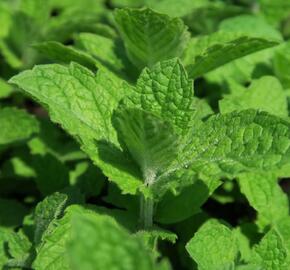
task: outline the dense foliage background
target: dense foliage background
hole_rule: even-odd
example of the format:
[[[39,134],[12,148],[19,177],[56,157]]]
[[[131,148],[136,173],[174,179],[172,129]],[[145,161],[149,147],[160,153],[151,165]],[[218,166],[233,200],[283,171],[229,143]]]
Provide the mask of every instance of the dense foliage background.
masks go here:
[[[212,270],[233,269],[248,270],[290,270],[290,220],[289,216],[290,138],[289,106],[290,86],[290,0],[77,0],[0,0],[0,269],[66,270],[110,270],[191,269]],[[129,99],[123,98],[132,92]]]

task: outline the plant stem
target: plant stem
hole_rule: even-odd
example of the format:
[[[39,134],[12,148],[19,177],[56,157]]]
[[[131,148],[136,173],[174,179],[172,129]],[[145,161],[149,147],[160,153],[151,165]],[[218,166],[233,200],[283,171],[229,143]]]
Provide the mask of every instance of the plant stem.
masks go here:
[[[154,204],[154,200],[155,199],[144,196],[144,194],[141,194],[140,201],[140,221],[142,229],[147,229],[152,227],[153,225]],[[151,185],[153,184],[156,177],[155,171],[149,169],[145,166],[143,167],[144,175],[144,182],[146,186],[150,189]]]
[[[150,198],[145,198],[145,196],[143,195],[141,195],[140,210],[140,215],[141,225],[143,229],[147,229],[152,227],[153,225],[153,216],[154,204],[154,200]]]

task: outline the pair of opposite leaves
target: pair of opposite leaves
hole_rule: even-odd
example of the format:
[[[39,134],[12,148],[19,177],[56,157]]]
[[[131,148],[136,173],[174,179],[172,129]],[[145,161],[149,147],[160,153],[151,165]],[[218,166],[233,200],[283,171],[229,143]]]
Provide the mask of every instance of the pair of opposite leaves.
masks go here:
[[[124,193],[135,194],[138,189],[146,192],[143,183],[149,184],[156,195],[162,195],[169,188],[176,188],[188,184],[197,175],[204,180],[209,189],[216,184],[211,180],[226,176],[231,176],[247,171],[273,169],[289,161],[290,125],[287,121],[264,112],[249,110],[213,115],[203,122],[202,118],[206,116],[197,106],[200,101],[194,97],[192,83],[178,58],[156,63],[151,69],[144,69],[135,86],[129,85],[107,71],[99,70],[96,74],[75,63],[65,66],[55,64],[38,66],[14,77],[9,81],[21,87],[24,92],[43,104],[49,110],[52,121],[61,124],[63,128],[80,142],[82,148],[101,169],[108,178],[117,183]]]

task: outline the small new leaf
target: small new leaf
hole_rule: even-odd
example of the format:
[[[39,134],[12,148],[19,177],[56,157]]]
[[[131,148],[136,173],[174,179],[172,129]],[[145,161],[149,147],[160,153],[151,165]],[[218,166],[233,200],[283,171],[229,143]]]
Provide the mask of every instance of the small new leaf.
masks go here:
[[[197,100],[194,98],[193,81],[189,79],[183,66],[178,59],[171,59],[156,64],[153,68],[149,69],[145,68],[138,79],[136,87],[134,88],[135,92],[130,95],[125,101],[126,106],[133,106],[155,114],[159,116],[176,127],[178,133],[186,133],[191,126],[192,128],[193,121],[196,111]]]

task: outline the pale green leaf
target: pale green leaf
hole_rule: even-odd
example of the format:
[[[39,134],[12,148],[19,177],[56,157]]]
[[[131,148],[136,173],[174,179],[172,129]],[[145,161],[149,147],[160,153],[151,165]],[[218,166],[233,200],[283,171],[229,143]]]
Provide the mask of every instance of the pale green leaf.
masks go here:
[[[116,132],[111,123],[111,118],[114,110],[117,106],[119,101],[130,88],[124,87],[123,82],[119,80],[115,77],[104,71],[99,71],[95,74],[78,64],[73,63],[68,67],[57,65],[49,65],[37,66],[32,70],[26,71],[12,78],[11,82],[17,84],[26,93],[42,103],[49,110],[52,121],[60,123],[65,130],[77,139],[93,161],[101,168],[105,175],[118,184],[124,192],[131,193],[135,193],[140,184],[139,171],[132,165],[132,161],[122,151],[119,145]]]
[[[71,62],[76,62],[92,70],[96,70],[97,61],[92,57],[88,54],[82,51],[70,46],[66,46],[58,42],[54,41],[46,41],[48,42],[44,42],[33,45],[33,47],[39,51],[45,57],[51,60],[61,63],[68,64]]]
[[[289,211],[288,200],[287,195],[283,192],[278,183],[277,176],[273,173],[247,173],[239,176],[239,184],[242,192],[246,197],[251,205],[258,213],[258,218],[257,222],[262,228],[268,225],[274,226],[278,224],[280,220],[289,215]]]
[[[272,74],[272,59],[275,51],[278,50],[279,46],[276,46],[250,54],[230,62],[206,74],[205,73],[205,77],[208,82],[213,83],[221,84],[230,80],[236,81],[242,84],[248,83],[250,81],[254,78],[259,78],[259,77]]]
[[[219,25],[219,30],[221,30],[229,32],[242,32],[251,36],[259,37],[267,39],[271,39],[279,41],[280,41],[284,40],[280,32],[276,29],[267,23],[264,18],[258,16],[252,15],[240,15],[223,20]]]
[[[192,239],[187,243],[186,248],[191,257],[195,260],[198,265],[198,270],[216,270],[223,269],[232,265],[234,265],[234,261],[237,255],[237,245],[234,234],[229,228],[215,220],[210,220],[201,226],[201,228],[197,231]]]
[[[284,241],[279,232],[274,229],[272,229],[264,236],[258,245],[254,248],[253,254],[252,263],[258,266],[262,267],[263,270],[284,270],[288,269],[287,260],[287,250]]]
[[[249,109],[255,109],[265,111],[278,116],[284,117],[288,117],[288,108],[286,92],[282,87],[280,82],[274,77],[269,76],[265,76],[257,80],[252,81],[251,85],[247,88],[239,86],[238,84],[232,83],[230,87],[233,94],[225,95],[225,97],[219,102],[219,106],[221,113],[226,113],[231,112],[237,110],[237,111]],[[239,88],[238,92],[235,88]]]
[[[279,231],[283,238],[285,243],[288,250],[289,252],[290,250],[290,216],[283,218],[277,225],[277,230]]]
[[[208,5],[211,2],[208,0],[194,0],[196,1],[188,0],[181,0],[177,1],[173,0],[161,0],[157,1],[153,0],[145,0],[145,4],[149,7],[161,13],[166,14],[173,17],[181,17],[191,13],[194,10]]]
[[[245,262],[249,262],[252,256],[252,243],[258,242],[260,239],[260,235],[257,231],[257,226],[253,223],[244,223],[237,227],[233,230],[233,232],[237,241],[239,252],[239,256],[241,261]]]
[[[270,0],[259,0],[259,5],[262,13],[268,21],[276,26],[278,26],[280,22],[288,16],[290,11],[290,5],[289,1],[285,0],[276,0],[274,1]]]
[[[86,270],[103,269],[120,269],[133,270],[137,269],[144,270],[157,269],[153,260],[153,258],[139,238],[130,236],[128,232],[121,227],[110,217],[99,215],[88,215],[90,216],[74,215],[72,221],[71,240],[68,249],[70,261],[71,269],[82,269]]]
[[[48,6],[43,5],[43,4],[42,0],[23,0],[19,3],[19,7],[18,7],[21,12],[22,13],[29,17],[38,23],[39,25],[40,26],[45,23],[48,19],[50,15],[50,10]]]
[[[152,256],[147,250],[143,243],[140,239],[133,237],[112,218],[103,214],[97,214],[95,211],[74,205],[67,208],[64,217],[56,222],[56,227],[51,234],[47,235],[43,244],[38,252],[36,259],[33,264],[34,269],[39,270],[51,270],[60,269],[64,270],[79,269],[111,269],[110,266],[120,269],[124,269],[130,267],[133,269],[159,269]],[[78,255],[74,255],[77,251]]]
[[[166,15],[160,14],[148,9],[140,9],[138,10],[130,9],[115,10],[115,19],[122,38],[124,42],[127,52],[129,58],[135,66],[141,69],[148,65],[150,67],[160,61],[176,57],[181,57],[189,39],[189,32],[181,19],[177,18],[171,18]]]
[[[218,31],[211,35],[202,37],[200,38],[192,39],[187,49],[187,53],[185,61],[187,65],[187,69],[190,77],[195,78],[226,64],[234,60],[264,49],[272,47],[279,44],[280,40],[275,39],[268,37],[267,39],[263,37],[249,35],[242,32]]]
[[[246,264],[248,265],[240,265],[236,266],[235,270],[264,270],[264,269],[256,265],[250,264]]]
[[[82,33],[76,36],[77,46],[81,48],[94,57],[96,62],[98,63],[97,66],[105,66],[116,73],[120,73],[124,68],[124,64],[122,61],[121,53],[118,49],[116,40],[90,33]]]

